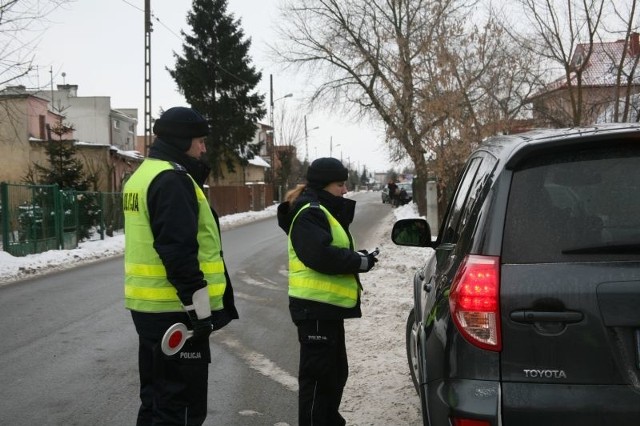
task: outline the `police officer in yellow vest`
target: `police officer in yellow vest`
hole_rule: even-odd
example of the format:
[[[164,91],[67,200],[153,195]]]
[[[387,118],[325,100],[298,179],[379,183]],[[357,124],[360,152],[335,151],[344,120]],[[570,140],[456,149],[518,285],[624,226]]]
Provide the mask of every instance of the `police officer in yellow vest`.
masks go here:
[[[155,122],[153,130],[156,136],[147,158],[125,184],[123,192],[123,203],[125,218],[125,307],[130,310],[139,339],[140,407],[136,425],[201,425],[207,416],[208,365],[211,361],[209,335],[238,317],[234,304],[232,288],[222,255],[218,217],[207,202],[202,187],[211,169],[199,159],[205,152],[205,138],[209,131],[207,121],[195,110],[183,106],[167,109]],[[185,323],[195,333],[178,354],[168,357],[161,352],[160,343],[164,332],[176,322]]]
[[[353,239],[348,228],[353,219],[356,201],[342,197],[347,192],[346,181],[349,173],[339,160],[332,158],[319,158],[308,167],[307,185],[301,185],[287,194],[286,199],[278,208],[278,224],[288,235],[289,269],[289,308],[292,319],[297,328],[300,347],[298,411],[299,425],[344,425],[346,420],[338,413],[343,390],[348,377],[348,362],[345,344],[344,319],[361,317],[359,273],[369,271],[377,261],[375,254],[364,251],[355,251]]]

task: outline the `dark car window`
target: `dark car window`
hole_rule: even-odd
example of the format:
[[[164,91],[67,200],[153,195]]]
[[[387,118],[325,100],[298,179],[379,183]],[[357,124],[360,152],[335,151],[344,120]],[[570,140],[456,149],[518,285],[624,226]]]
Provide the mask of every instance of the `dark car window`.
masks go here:
[[[509,198],[503,245],[503,262],[510,263],[561,262],[606,257],[606,260],[638,258],[640,251],[640,149],[628,146],[613,147],[541,156],[530,160],[514,171]]]
[[[481,158],[474,158],[469,163],[460,181],[457,189],[452,200],[443,230],[443,235],[440,243],[455,243],[459,237],[460,227],[460,219],[465,206],[477,172],[481,162]]]
[[[488,156],[483,156],[475,175],[474,180],[469,190],[467,200],[459,222],[460,233],[468,223],[472,217],[476,217],[472,215],[478,202],[482,202],[487,192],[482,190],[488,188],[486,185],[492,175],[492,172],[496,164],[496,158]]]

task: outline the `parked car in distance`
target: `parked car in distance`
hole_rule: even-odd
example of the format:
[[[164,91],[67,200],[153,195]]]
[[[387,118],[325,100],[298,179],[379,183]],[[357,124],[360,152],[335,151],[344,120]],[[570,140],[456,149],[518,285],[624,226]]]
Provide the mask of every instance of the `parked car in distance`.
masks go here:
[[[469,157],[434,241],[428,223],[422,218],[397,220],[390,238],[398,245],[428,247],[425,261],[413,278],[413,306],[407,318],[406,341],[410,371],[420,399],[424,425],[437,426],[569,426],[638,425],[640,417],[640,125],[620,123],[589,128],[544,130],[488,139]]]
[[[398,197],[396,205],[403,205],[407,204],[412,201],[413,196],[412,187],[412,182],[402,182],[398,184]]]
[[[401,194],[404,189],[404,195],[397,199],[396,205],[403,205],[408,203],[412,201],[413,197],[412,188],[412,182],[401,182],[396,185],[398,186],[397,193]],[[382,203],[392,203],[389,194],[389,189],[386,185],[381,191],[381,197]]]

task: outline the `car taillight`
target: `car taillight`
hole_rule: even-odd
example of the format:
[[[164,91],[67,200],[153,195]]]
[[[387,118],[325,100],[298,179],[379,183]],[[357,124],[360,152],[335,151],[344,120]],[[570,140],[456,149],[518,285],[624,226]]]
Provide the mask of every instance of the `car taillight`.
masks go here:
[[[453,320],[461,334],[472,344],[483,349],[501,351],[499,299],[499,268],[500,262],[499,257],[474,255],[468,255],[463,261],[454,278],[451,288],[449,298],[450,308]]]
[[[452,418],[452,420],[453,426],[490,426],[490,422],[489,421],[479,420],[468,419],[456,418]]]

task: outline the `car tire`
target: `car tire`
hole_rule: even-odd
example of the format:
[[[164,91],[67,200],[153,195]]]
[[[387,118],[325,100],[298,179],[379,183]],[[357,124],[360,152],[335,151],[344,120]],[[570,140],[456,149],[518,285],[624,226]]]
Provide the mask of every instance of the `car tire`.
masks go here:
[[[417,393],[420,393],[419,376],[419,366],[418,349],[416,339],[416,331],[417,325],[415,319],[415,311],[413,308],[408,315],[406,326],[406,345],[407,357],[411,378]]]
[[[419,368],[420,370],[418,353],[419,349],[417,343],[417,324],[415,320],[415,311],[413,308],[408,315],[406,326],[406,344],[407,356],[411,378],[417,393],[420,399],[420,407],[422,418],[422,422],[423,426],[430,426],[426,395],[427,389],[427,385],[421,386],[419,382]]]

